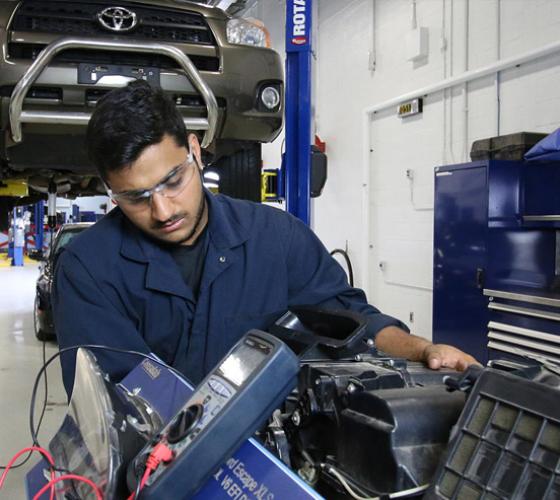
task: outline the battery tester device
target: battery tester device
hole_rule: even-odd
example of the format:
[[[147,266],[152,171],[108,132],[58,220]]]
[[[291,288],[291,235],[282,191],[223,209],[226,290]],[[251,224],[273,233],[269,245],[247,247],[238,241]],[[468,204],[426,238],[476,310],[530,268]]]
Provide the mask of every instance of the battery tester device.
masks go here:
[[[257,430],[283,401],[296,384],[299,367],[298,357],[281,341],[267,333],[252,329],[236,344],[213,371],[204,379],[178,413],[159,434],[159,441],[151,443],[140,452],[132,464],[133,469],[138,468],[160,442],[172,450],[173,459],[167,463],[161,462],[148,478],[139,495],[140,499],[189,498],[201,488],[216,469],[233,454],[239,445]]]

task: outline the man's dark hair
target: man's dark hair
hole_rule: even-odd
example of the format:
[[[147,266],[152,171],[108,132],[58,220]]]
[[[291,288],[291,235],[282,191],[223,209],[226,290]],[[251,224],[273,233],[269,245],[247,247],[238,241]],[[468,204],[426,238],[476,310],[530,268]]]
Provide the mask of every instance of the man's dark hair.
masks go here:
[[[179,146],[187,146],[187,132],[181,115],[172,100],[159,88],[153,87],[144,80],[135,80],[125,87],[113,90],[100,99],[88,124],[86,142],[89,156],[102,178],[106,180],[108,172],[121,170],[135,161],[146,147],[160,142],[165,134],[171,135]]]

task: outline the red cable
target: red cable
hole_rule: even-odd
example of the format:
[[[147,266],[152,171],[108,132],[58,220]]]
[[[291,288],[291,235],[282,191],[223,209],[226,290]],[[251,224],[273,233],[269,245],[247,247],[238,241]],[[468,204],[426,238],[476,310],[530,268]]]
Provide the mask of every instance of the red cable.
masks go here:
[[[41,496],[49,487],[54,488],[54,484],[61,481],[68,480],[74,480],[83,482],[89,485],[94,491],[96,495],[97,500],[103,500],[102,493],[98,486],[89,479],[78,475],[72,474],[66,474],[53,479],[41,488],[33,498],[33,500],[38,500]]]
[[[54,486],[50,484],[55,479],[54,466],[54,461],[50,453],[46,450],[41,447],[37,446],[32,446],[23,449],[14,455],[7,465],[0,479],[0,489],[1,489],[7,476],[8,472],[18,458],[23,454],[27,452],[31,452],[36,451],[40,453],[47,459],[51,466],[51,481],[46,485],[51,487],[51,493],[50,500],[54,500]],[[43,489],[46,491],[47,487]]]
[[[150,468],[146,468],[146,469],[141,480],[141,484],[140,489],[142,489],[145,485],[149,476],[154,469]]]
[[[141,491],[145,484],[149,476],[153,470],[147,466],[141,479],[140,483],[140,487],[139,491]],[[128,498],[126,499],[129,500],[134,500],[135,498],[135,492],[132,492]]]
[[[146,467],[146,468],[140,482],[140,487],[139,491],[141,491],[148,479],[150,474],[155,470],[147,466]],[[130,496],[126,499],[129,500],[134,500],[135,498],[135,492],[132,492]]]
[[[141,491],[148,479],[150,475],[158,466],[162,462],[170,462],[173,458],[174,454],[172,450],[162,442],[160,442],[155,445],[146,462],[146,468],[141,479],[139,492]],[[129,500],[134,500],[135,496],[135,491],[126,499]]]

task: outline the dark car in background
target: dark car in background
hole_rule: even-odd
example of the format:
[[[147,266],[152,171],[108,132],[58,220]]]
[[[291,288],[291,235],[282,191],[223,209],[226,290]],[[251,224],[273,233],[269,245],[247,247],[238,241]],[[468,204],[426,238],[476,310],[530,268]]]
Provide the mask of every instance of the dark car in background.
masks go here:
[[[25,200],[0,195],[0,212],[4,213],[15,204],[29,204],[45,197],[49,186],[55,184],[58,194],[72,197],[104,193],[104,189],[85,153],[84,134],[94,106],[104,94],[134,78],[142,78],[162,88],[176,103],[188,128],[199,133],[205,152],[205,161],[219,176],[219,190],[232,196],[260,201],[261,143],[271,142],[281,131],[283,120],[283,63],[279,54],[270,48],[268,33],[260,23],[232,16],[218,8],[191,1],[159,0],[0,0],[0,182],[19,179],[28,183],[29,195]]]
[[[34,313],[34,328],[37,339],[43,341],[55,338],[56,336],[53,321],[51,298],[51,293],[55,267],[57,259],[62,249],[76,236],[94,223],[72,223],[63,225],[57,232],[52,243],[48,256],[46,257],[42,266],[40,275],[37,281],[33,315]]]

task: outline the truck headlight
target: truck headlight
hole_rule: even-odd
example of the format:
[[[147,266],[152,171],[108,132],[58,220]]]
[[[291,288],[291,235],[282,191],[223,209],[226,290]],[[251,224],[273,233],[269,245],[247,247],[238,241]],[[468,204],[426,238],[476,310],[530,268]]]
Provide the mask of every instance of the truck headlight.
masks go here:
[[[228,21],[226,30],[228,43],[234,44],[264,47],[270,47],[269,33],[262,23],[256,20],[250,21],[246,19],[234,18]]]

